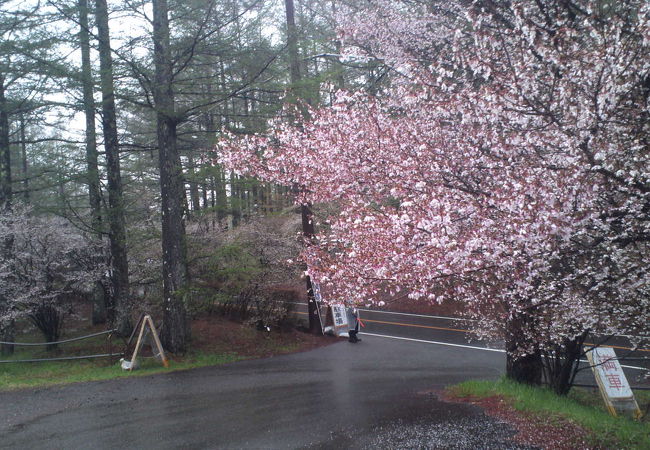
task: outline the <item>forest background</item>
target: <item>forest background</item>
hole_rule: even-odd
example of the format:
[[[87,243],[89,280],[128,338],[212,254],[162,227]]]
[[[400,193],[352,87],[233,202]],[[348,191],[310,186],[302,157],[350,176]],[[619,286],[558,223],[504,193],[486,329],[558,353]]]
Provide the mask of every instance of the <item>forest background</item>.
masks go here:
[[[268,119],[281,115],[289,96],[314,104],[328,102],[335,86],[374,87],[386,76],[387,69],[376,62],[341,64],[333,19],[341,2],[323,1],[229,0],[195,1],[78,1],[2,1],[0,8],[0,136],[3,263],[0,296],[3,341],[14,341],[16,320],[27,316],[45,326],[47,338],[55,341],[73,296],[93,300],[93,322],[108,322],[126,334],[132,325],[134,311],[155,307],[163,314],[162,340],[171,352],[185,351],[189,341],[188,308],[194,310],[205,296],[236,294],[223,284],[234,278],[238,290],[243,279],[263,285],[283,282],[287,272],[299,279],[300,266],[287,266],[286,260],[297,255],[299,241],[288,189],[242,177],[203,156],[224,133],[247,134],[265,131]],[[289,226],[279,230],[259,230],[252,225],[234,242],[224,242],[225,232],[288,208]],[[210,285],[204,276],[209,270],[224,275]],[[274,268],[274,281],[261,274],[260,266]],[[227,275],[230,263],[242,270],[236,275]],[[259,244],[255,252],[249,247],[252,242]]]

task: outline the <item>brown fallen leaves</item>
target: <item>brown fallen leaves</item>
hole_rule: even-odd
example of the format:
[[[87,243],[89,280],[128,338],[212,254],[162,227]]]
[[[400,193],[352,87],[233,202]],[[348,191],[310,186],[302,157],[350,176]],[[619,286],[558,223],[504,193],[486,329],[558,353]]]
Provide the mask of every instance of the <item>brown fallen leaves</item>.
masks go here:
[[[546,416],[518,410],[506,399],[501,396],[493,396],[481,398],[477,397],[455,397],[447,393],[441,395],[441,400],[462,403],[470,403],[481,407],[487,415],[494,417],[507,423],[517,430],[514,440],[518,443],[537,447],[548,450],[598,449],[604,448],[589,438],[589,433],[580,426],[568,419],[556,416]]]

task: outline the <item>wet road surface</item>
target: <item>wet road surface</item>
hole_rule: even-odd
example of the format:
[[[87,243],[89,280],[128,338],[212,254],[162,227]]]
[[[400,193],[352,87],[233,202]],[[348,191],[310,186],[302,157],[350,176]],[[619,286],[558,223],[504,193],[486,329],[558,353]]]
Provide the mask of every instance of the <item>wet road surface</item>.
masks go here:
[[[471,320],[455,318],[446,316],[427,315],[365,309],[360,309],[360,316],[365,326],[361,331],[360,335],[364,334],[389,338],[419,341],[436,345],[456,346],[457,350],[482,348],[486,351],[504,352],[504,342],[496,341],[487,342],[471,339]],[[624,336],[611,337],[607,339],[593,336],[587,339],[587,344],[593,343],[614,348],[628,380],[631,386],[635,387],[650,388],[650,379],[645,376],[650,369],[650,340],[646,339],[639,348],[633,349],[629,338]],[[589,365],[586,360],[581,363],[581,369],[575,382],[587,385],[595,385],[595,380]],[[302,317],[306,319],[306,304],[298,303],[296,312]]]
[[[423,447],[473,448],[477,442],[485,443],[481,448],[518,448],[508,441],[513,432],[505,425],[484,416],[479,409],[470,405],[448,404],[438,401],[435,392],[447,385],[471,378],[499,378],[504,367],[503,354],[472,350],[457,351],[453,348],[367,336],[359,344],[350,344],[344,341],[308,352],[167,374],[42,389],[0,393],[0,447],[6,448],[258,448],[401,448]]]
[[[470,405],[441,403],[435,394],[447,385],[474,378],[495,379],[502,375],[505,365],[502,344],[474,342],[468,344],[464,324],[445,318],[363,311],[361,315],[366,324],[359,344],[341,342],[309,352],[167,374],[42,389],[0,393],[0,448],[66,448],[114,449],[119,448],[384,448],[476,448],[489,449],[522,448],[509,441],[514,433],[510,427],[484,415],[480,409]],[[583,379],[593,384],[593,376],[585,370]],[[632,370],[627,376],[632,379],[640,373]]]

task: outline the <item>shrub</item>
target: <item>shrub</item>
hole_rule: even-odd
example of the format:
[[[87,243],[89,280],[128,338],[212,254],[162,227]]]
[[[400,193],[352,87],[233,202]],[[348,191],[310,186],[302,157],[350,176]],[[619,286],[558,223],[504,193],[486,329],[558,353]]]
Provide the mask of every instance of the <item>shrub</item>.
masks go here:
[[[281,287],[296,281],[300,276],[297,268],[287,262],[297,257],[300,247],[296,234],[297,217],[259,218],[213,238],[218,247],[215,252],[206,245],[210,240],[210,236],[194,236],[195,254],[194,262],[190,267],[195,283],[189,308],[192,313],[217,313],[261,328],[270,327],[287,328],[291,323],[292,303],[298,302],[299,294],[296,290]]]
[[[0,326],[7,327],[12,325],[17,318],[26,317],[42,332],[47,342],[55,342],[60,336],[65,317],[71,313],[70,299],[82,291],[87,291],[101,275],[102,269],[98,262],[101,258],[101,246],[92,242],[66,221],[59,218],[33,216],[28,209],[16,207],[13,212],[3,214],[0,218],[0,243],[2,243],[0,254]]]

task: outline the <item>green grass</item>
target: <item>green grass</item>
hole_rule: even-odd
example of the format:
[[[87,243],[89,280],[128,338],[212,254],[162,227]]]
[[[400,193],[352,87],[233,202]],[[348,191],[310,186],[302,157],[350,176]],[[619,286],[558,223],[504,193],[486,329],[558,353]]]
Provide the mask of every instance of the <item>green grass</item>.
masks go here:
[[[202,345],[182,356],[175,355],[169,362],[170,368],[165,368],[160,361],[152,358],[139,358],[140,367],[132,371],[122,370],[118,361],[119,357],[114,357],[111,365],[108,358],[28,363],[0,363],[0,391],[64,384],[138,376],[224,364],[240,360],[293,352],[301,349],[301,343],[288,341],[277,334],[268,336],[248,327],[230,326],[230,333],[213,342],[209,339],[196,335],[197,342],[201,341]],[[96,337],[75,342],[60,344],[58,349],[48,351],[43,347],[15,347],[15,353],[11,356],[1,356],[0,360],[16,360],[76,356],[109,353],[106,336],[102,335]],[[40,342],[44,339],[37,331],[28,329],[28,332],[20,334],[20,342]],[[121,339],[115,339],[110,352],[120,352],[124,344]],[[93,331],[86,329],[79,329],[66,338],[87,334]]]
[[[104,380],[135,376],[141,376],[165,372],[190,369],[199,367],[219,365],[244,359],[235,353],[228,353],[218,354],[197,352],[188,354],[175,360],[170,360],[170,368],[165,368],[159,360],[153,359],[140,359],[141,365],[137,370],[127,371],[121,369],[119,362],[109,366],[107,360],[99,361],[83,360],[55,362],[0,364],[0,390],[10,390],[31,387],[37,387],[88,381]],[[21,359],[14,356],[13,359]]]
[[[469,381],[450,387],[448,392],[457,397],[488,397],[498,395],[510,400],[515,409],[527,412],[553,420],[558,419],[567,419],[578,424],[591,434],[594,444],[611,448],[642,449],[650,449],[650,424],[646,422],[637,422],[631,419],[623,417],[613,417],[606,412],[598,393],[581,389],[574,388],[569,396],[565,397],[558,396],[548,389],[531,387],[513,382],[505,379],[496,382],[488,381]],[[649,392],[641,392],[637,399],[641,405],[650,400]]]

